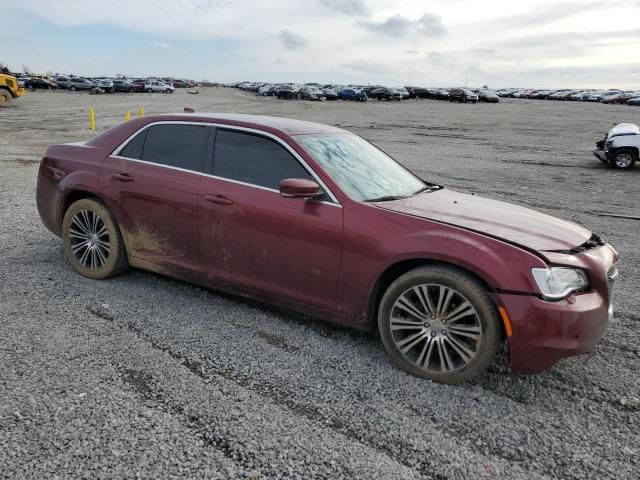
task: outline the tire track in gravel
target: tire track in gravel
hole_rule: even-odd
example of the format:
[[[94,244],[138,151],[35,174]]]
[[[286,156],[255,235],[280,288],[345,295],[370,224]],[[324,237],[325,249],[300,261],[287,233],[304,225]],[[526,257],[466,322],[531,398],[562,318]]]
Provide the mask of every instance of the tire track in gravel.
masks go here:
[[[434,480],[452,480],[457,477],[448,476],[445,472],[438,472],[439,465],[446,464],[446,456],[435,450],[428,452],[433,458],[426,457],[424,451],[416,451],[415,446],[396,438],[395,446],[401,446],[402,455],[388,447],[386,442],[381,442],[371,435],[352,428],[337,417],[331,418],[324,414],[322,410],[313,406],[299,404],[280,391],[277,386],[263,383],[227,368],[223,368],[202,360],[195,360],[167,345],[155,341],[138,326],[129,321],[124,326],[109,313],[100,308],[90,307],[87,309],[97,317],[113,322],[135,334],[139,339],[149,344],[154,349],[168,355],[203,381],[211,380],[212,375],[230,381],[243,388],[269,399],[276,405],[284,408],[291,413],[314,423],[323,428],[328,428],[336,434],[374,449],[405,467],[418,472],[421,477]],[[486,456],[503,460],[511,464],[517,456],[511,455],[498,448],[489,448],[485,446]],[[444,433],[454,437],[471,447],[473,440],[459,433],[453,435],[449,429],[444,429]],[[526,469],[530,478],[542,478],[542,473]],[[424,416],[424,412],[408,407],[415,414]],[[197,419],[189,418],[193,423]],[[442,429],[434,425],[433,428]]]
[[[154,349],[168,355],[201,380],[210,380],[212,374],[230,381],[243,388],[270,399],[275,405],[283,407],[295,415],[309,420],[323,428],[328,428],[337,434],[357,442],[363,443],[410,469],[416,469],[415,464],[405,462],[379,446],[363,440],[356,432],[349,429],[343,424],[334,422],[328,423],[319,410],[309,406],[300,405],[280,395],[268,386],[262,386],[255,383],[250,378],[227,369],[222,369],[188,357],[166,345],[159,344],[151,339],[137,326],[132,321],[122,325],[106,309],[88,306],[87,310],[96,317],[115,323],[131,332]],[[168,412],[185,417],[193,428],[208,439],[208,444],[221,450],[224,455],[237,461],[237,453],[230,442],[220,436],[214,436],[206,431],[205,424],[196,416],[186,414],[182,408],[169,404],[149,386],[148,372],[136,372],[137,378],[124,381],[133,386],[140,395],[147,399],[157,400],[164,405]],[[449,480],[447,476],[440,474],[434,473],[437,467],[432,461],[417,469],[422,478],[433,480]]]

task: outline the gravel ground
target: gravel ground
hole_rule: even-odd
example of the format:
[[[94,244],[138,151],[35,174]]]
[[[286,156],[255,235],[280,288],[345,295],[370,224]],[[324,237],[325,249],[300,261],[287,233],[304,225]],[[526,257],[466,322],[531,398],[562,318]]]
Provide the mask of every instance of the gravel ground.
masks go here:
[[[195,96],[180,90],[173,95],[101,95],[59,92],[31,93],[0,114],[0,478],[260,478],[465,479],[634,479],[640,477],[640,382],[637,375],[640,356],[640,297],[631,288],[640,281],[639,222],[600,216],[604,213],[639,215],[640,166],[626,173],[607,169],[589,154],[590,145],[618,121],[640,122],[640,108],[594,104],[513,100],[494,105],[467,105],[425,101],[314,104],[255,97],[235,90],[210,88]],[[376,143],[424,177],[452,188],[519,203],[581,222],[604,234],[622,253],[615,319],[593,357],[565,360],[542,376],[514,376],[498,365],[478,381],[460,386],[446,386],[410,377],[390,365],[376,336],[331,326],[305,317],[136,270],[110,281],[94,282],[73,272],[63,257],[62,243],[42,226],[35,207],[35,184],[38,162],[48,144],[89,139],[87,108],[95,107],[99,131],[120,122],[124,112],[143,106],[147,114],[181,111],[185,105],[204,111],[274,114],[340,125]]]

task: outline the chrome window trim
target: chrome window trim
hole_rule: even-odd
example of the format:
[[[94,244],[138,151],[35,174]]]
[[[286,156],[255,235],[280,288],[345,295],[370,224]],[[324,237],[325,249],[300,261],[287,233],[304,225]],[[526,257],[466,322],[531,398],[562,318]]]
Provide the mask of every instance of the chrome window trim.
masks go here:
[[[158,121],[147,124],[132,134],[111,153],[111,156],[121,159],[149,164],[185,172],[192,173],[207,177],[231,182],[264,190],[275,192],[279,194],[279,190],[274,189],[227,178],[212,175],[200,172],[143,160],[120,156],[119,154],[135,136],[151,126],[168,124],[207,126],[252,133],[264,136],[274,141],[286,149],[320,185],[332,200],[331,202],[325,201],[317,202],[340,207],[342,206],[333,193],[316,173],[299,154],[280,138],[268,132],[252,128],[209,122],[179,121]]]

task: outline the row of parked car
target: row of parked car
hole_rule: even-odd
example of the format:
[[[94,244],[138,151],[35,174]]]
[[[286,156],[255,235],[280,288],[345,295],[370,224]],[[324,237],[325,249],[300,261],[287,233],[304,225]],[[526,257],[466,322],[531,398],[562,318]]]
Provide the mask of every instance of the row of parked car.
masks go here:
[[[472,90],[467,88],[454,88],[450,89],[434,88],[426,88],[410,86],[402,87],[387,87],[380,85],[337,85],[327,84],[323,85],[316,83],[299,84],[289,83],[275,84],[251,82],[229,84],[225,86],[253,92],[260,96],[272,96],[281,99],[300,99],[321,101],[326,100],[338,100],[365,101],[372,99],[387,101],[400,101],[408,99],[436,99],[467,103],[476,103],[480,101],[492,103],[499,102],[500,98],[495,92],[487,89]]]
[[[64,89],[72,91],[89,91],[93,93],[136,92],[159,93],[173,93],[176,88],[185,88],[197,86],[197,83],[191,80],[163,79],[150,78],[146,79],[108,78],[104,77],[92,78],[62,75],[53,77],[44,75],[17,77],[19,85],[29,90],[38,89]]]
[[[640,106],[640,91],[612,89],[606,90],[581,90],[563,89],[559,90],[504,89],[495,92],[502,97],[553,100],[596,102],[608,104],[625,104],[629,105]]]

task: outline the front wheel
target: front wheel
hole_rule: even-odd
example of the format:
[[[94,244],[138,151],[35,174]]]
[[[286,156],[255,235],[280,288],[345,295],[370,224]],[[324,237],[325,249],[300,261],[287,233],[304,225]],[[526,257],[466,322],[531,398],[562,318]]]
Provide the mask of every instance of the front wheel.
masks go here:
[[[4,107],[9,105],[12,101],[13,99],[12,94],[8,91],[4,89],[0,89],[0,107]]]
[[[638,154],[634,150],[628,149],[622,149],[617,151],[609,162],[609,165],[614,168],[621,169],[632,169],[638,158]]]
[[[393,363],[414,376],[449,384],[458,384],[476,377],[483,373],[493,361],[501,341],[501,333],[497,311],[482,285],[473,277],[458,269],[446,266],[428,266],[415,269],[403,275],[393,282],[384,295],[380,304],[378,316],[378,327],[383,344]]]
[[[83,276],[94,279],[105,279],[123,272],[128,266],[127,257],[123,240],[118,226],[107,208],[100,202],[94,199],[86,198],[77,201],[70,206],[64,215],[62,229],[65,255],[74,268]]]

